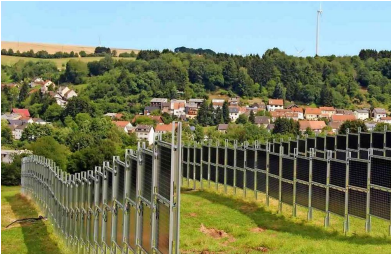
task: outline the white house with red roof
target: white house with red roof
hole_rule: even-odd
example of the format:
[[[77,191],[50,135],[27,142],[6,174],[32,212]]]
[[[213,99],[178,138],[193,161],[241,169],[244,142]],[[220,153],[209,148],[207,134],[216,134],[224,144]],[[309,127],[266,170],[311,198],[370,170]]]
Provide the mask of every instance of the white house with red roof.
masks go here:
[[[283,109],[284,104],[283,99],[269,99],[268,101],[267,110],[270,111],[275,111],[277,109]]]
[[[22,116],[23,117],[30,117],[30,114],[28,109],[23,109],[13,108],[12,111],[12,113],[18,114]]]

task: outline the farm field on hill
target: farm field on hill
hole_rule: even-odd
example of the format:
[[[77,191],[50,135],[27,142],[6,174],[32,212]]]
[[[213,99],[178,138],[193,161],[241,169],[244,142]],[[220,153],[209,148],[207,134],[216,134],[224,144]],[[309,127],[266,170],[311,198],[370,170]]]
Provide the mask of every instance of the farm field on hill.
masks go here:
[[[58,68],[65,68],[66,63],[70,60],[73,59],[79,60],[83,62],[87,62],[98,61],[104,57],[89,57],[69,58],[48,59],[34,58],[30,57],[26,57],[12,56],[2,55],[1,58],[1,64],[4,65],[12,65],[21,60],[26,61],[24,62],[31,61],[35,62],[40,61],[51,61],[55,63]],[[133,60],[136,58],[130,58],[114,57],[115,60],[122,59]]]
[[[85,51],[87,54],[94,53],[95,47],[97,46],[89,46],[71,45],[59,44],[39,43],[23,42],[19,42],[1,41],[1,49],[13,49],[15,53],[18,49],[21,53],[22,52],[28,51],[32,49],[35,52],[43,50],[47,51],[49,54],[53,54],[59,51],[64,52],[69,52],[73,51],[78,54],[80,51]],[[116,50],[118,54],[126,52],[130,52],[134,51],[137,54],[140,50],[132,49],[127,49],[111,48],[111,50]]]
[[[259,196],[258,201],[254,201],[253,192],[247,192],[248,197],[244,201],[241,190],[235,195],[218,193],[214,190],[210,189],[203,191],[184,189],[181,196],[181,234],[180,245],[181,253],[259,253],[263,252],[276,253],[390,253],[391,245],[388,233],[389,225],[386,221],[372,220],[373,231],[369,234],[365,233],[364,220],[350,219],[350,231],[346,237],[342,232],[342,219],[336,216],[332,216],[329,229],[325,229],[323,225],[323,213],[315,211],[313,221],[309,222],[306,219],[306,209],[298,208],[296,218],[291,217],[291,206],[284,206],[282,215],[277,213],[277,203],[270,199],[270,207],[265,206],[265,196]],[[207,182],[203,185],[207,187]]]

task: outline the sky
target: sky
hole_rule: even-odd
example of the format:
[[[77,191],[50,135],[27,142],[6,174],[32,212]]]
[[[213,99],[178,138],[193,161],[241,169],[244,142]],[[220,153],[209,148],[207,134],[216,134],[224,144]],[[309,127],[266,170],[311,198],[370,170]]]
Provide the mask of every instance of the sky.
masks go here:
[[[120,48],[143,49],[172,49],[182,46],[194,48],[208,48],[218,52],[237,54],[262,54],[268,49],[276,47],[290,55],[315,56],[317,10],[320,6],[320,2],[315,2],[1,2],[1,41],[34,42],[94,46],[99,46],[99,40],[102,46]],[[361,49],[391,50],[391,2],[322,2],[322,15],[320,21],[319,55],[357,55]]]

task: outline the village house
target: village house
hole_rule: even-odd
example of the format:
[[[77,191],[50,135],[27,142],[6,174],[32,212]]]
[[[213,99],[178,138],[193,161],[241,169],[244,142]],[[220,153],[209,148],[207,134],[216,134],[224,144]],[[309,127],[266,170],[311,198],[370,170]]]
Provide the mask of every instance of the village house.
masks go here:
[[[12,113],[21,115],[23,117],[30,117],[30,114],[28,109],[23,109],[13,108],[12,111]]]
[[[112,121],[112,123],[113,123],[118,127],[123,130],[124,130],[125,133],[129,133],[129,131],[133,128],[132,124],[128,121]]]
[[[359,109],[354,111],[354,116],[355,114],[356,119],[363,120],[365,120],[369,118],[369,111],[365,109]]]
[[[366,126],[368,131],[374,131],[372,130],[376,127],[377,123],[373,122],[365,122],[365,126]]]
[[[137,125],[135,129],[135,131],[136,135],[139,140],[147,140],[149,145],[151,145],[154,141],[154,129],[152,126],[146,125]]]
[[[193,103],[187,103],[185,106],[185,110],[186,118],[190,119],[194,119],[196,116],[197,118],[198,106],[197,104],[192,102]]]
[[[26,154],[32,154],[32,151],[28,150],[3,150],[2,148],[1,153],[1,162],[6,163],[12,163],[14,159],[15,155]]]
[[[342,122],[331,122],[333,121],[329,122],[328,126],[330,126],[333,133],[336,134],[338,133],[340,126],[344,123]]]
[[[17,113],[6,113],[2,115],[1,118],[1,119],[10,120],[18,120],[23,116]]]
[[[159,111],[160,113],[161,108],[160,108],[156,106],[146,106],[144,109],[143,114],[145,115],[149,115],[154,111]]]
[[[304,115],[305,119],[310,120],[317,120],[321,114],[321,110],[318,108],[307,108],[305,109],[305,113]]]
[[[170,103],[172,104],[170,106],[171,114],[176,116],[178,117],[185,114],[185,109],[186,101],[184,100],[178,100],[173,99]]]
[[[240,98],[238,97],[232,97],[234,98],[230,98],[228,101],[229,106],[238,106],[240,101]]]
[[[159,133],[163,134],[168,133],[172,133],[173,125],[174,124],[171,123],[167,124],[160,124],[155,127],[155,133]],[[175,125],[175,128],[177,128],[177,122]]]
[[[290,108],[291,112],[294,112],[298,114],[298,118],[299,120],[303,120],[304,119],[304,115],[303,108],[297,107],[292,107]]]
[[[274,121],[278,118],[283,118],[292,119],[297,121],[298,119],[298,113],[294,112],[290,112],[290,110],[287,112],[286,110],[288,109],[284,109],[281,111],[276,110],[271,112],[271,117],[272,121]]]
[[[379,122],[391,124],[391,117],[381,117],[379,121]]]
[[[11,125],[9,126],[11,130],[13,138],[16,140],[20,140],[22,136],[24,129],[28,126],[27,122],[26,124],[18,125]]]
[[[188,103],[195,103],[197,106],[198,109],[204,101],[204,99],[200,99],[194,98],[196,99],[189,99]]]
[[[342,109],[336,109],[336,115],[354,115],[354,112],[352,110]]]
[[[212,99],[213,108],[216,109],[219,107],[222,108],[225,101],[224,99]]]
[[[168,101],[168,99],[166,98],[153,98],[150,102],[150,106],[153,106],[158,107],[162,109],[162,103],[167,103]]]
[[[217,128],[218,131],[222,133],[227,133],[228,127],[230,125],[226,124],[219,124]]]
[[[300,126],[300,130],[303,134],[305,132],[307,128],[310,128],[313,132],[317,133],[321,133],[323,129],[326,125],[324,121],[313,121],[301,120],[303,121],[299,121]]]
[[[336,111],[334,107],[319,107],[319,108],[321,111],[321,115],[326,116],[324,117],[330,118],[331,116],[336,114]]]
[[[54,89],[55,85],[52,81],[48,80],[47,80],[43,82],[41,89],[41,93],[45,94],[46,93],[49,91],[49,87],[52,85]]]
[[[77,94],[74,90],[70,89],[67,87],[59,87],[58,91],[57,92],[62,98],[64,100],[68,100],[73,97],[77,96]]]
[[[154,116],[150,115],[146,116],[142,115],[135,115],[131,122],[131,123],[135,123],[138,118],[143,117],[147,117],[151,119],[157,124],[163,124],[163,120],[161,116]]]
[[[381,108],[374,108],[372,112],[373,114],[373,120],[377,122],[382,118],[380,117],[386,117],[387,115],[387,113],[385,109]]]
[[[265,129],[270,123],[270,118],[267,116],[255,116],[255,121],[254,123],[259,127],[263,126]]]
[[[356,120],[355,115],[334,115],[331,117],[331,121],[334,122],[340,122],[351,121]]]
[[[273,112],[271,111],[275,111],[277,109],[283,109],[283,104],[284,106],[283,99],[269,99],[268,101],[267,110]]]
[[[240,108],[237,106],[230,106],[229,109],[229,115],[232,122],[235,122],[238,118],[240,114],[240,110],[239,112]]]

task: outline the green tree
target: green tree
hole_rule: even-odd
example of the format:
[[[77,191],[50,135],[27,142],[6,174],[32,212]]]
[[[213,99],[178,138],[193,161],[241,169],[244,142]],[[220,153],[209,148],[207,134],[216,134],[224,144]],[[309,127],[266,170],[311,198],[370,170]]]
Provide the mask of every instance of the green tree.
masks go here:
[[[84,79],[87,75],[89,73],[88,69],[87,64],[81,61],[73,60],[73,59],[68,61],[64,75],[64,79],[67,83],[68,82],[76,84],[80,84],[83,83]]]
[[[215,111],[215,125],[221,124],[224,123],[222,109],[220,107],[216,107],[218,108]]]
[[[22,86],[20,91],[19,94],[19,99],[18,97],[19,103],[23,102],[26,98],[28,94],[28,88],[29,90],[28,85],[26,81]]]
[[[63,113],[63,116],[70,116],[74,117],[79,113],[88,113],[93,116],[94,115],[96,110],[95,109],[93,105],[88,98],[87,98],[80,96],[76,96],[78,97],[73,97],[69,99],[65,109]]]
[[[286,134],[299,135],[299,122],[292,119],[282,118],[281,119],[280,117],[276,119],[274,123],[274,128],[272,132],[274,134]]]
[[[374,129],[372,130],[375,131],[382,132],[386,129],[384,129],[386,126],[387,130],[389,130],[390,132],[391,128],[391,125],[388,123],[384,123],[380,122],[382,123],[377,123]]]
[[[273,93],[273,97],[279,99],[285,99],[285,89],[282,84],[283,83],[277,83],[275,87],[275,89]]]
[[[248,121],[248,117],[244,114],[240,114],[236,121],[237,124],[246,124]]]
[[[331,88],[328,86],[324,86],[322,90],[321,89],[320,100],[320,104],[324,106],[333,106],[333,96]]]
[[[249,123],[250,121],[253,125],[255,122],[255,115],[252,109],[249,116]]]
[[[44,117],[45,120],[50,121],[55,121],[60,120],[64,110],[61,106],[56,103],[55,103],[51,105],[50,105],[45,112]]]
[[[33,151],[33,154],[43,156],[49,159],[52,159],[62,170],[66,169],[67,163],[67,157],[69,154],[69,149],[64,145],[59,144],[54,138],[50,136],[45,136],[47,137],[41,137],[39,138],[34,142],[27,146],[29,150]]]
[[[195,132],[195,141],[200,142],[203,140],[204,140],[204,132],[203,127],[202,127],[198,125],[197,127],[196,125]]]
[[[228,103],[226,100],[223,104],[222,109],[223,120],[225,124],[226,124],[230,123],[231,119],[230,121],[230,116]]]
[[[2,144],[12,144],[13,139],[12,134],[12,132],[8,125],[8,123],[7,121],[2,119],[1,122],[1,140]]]
[[[366,132],[367,130],[367,128],[363,120],[349,120],[347,121],[346,121],[340,126],[339,130],[339,134],[346,134],[347,132],[346,130],[348,129],[350,133],[358,133],[358,128],[360,127],[362,132]]]
[[[44,125],[33,123],[31,124],[30,124],[23,130],[21,138],[22,141],[26,140],[29,141],[37,140],[38,138],[52,135],[53,129],[52,127],[48,125]]]

